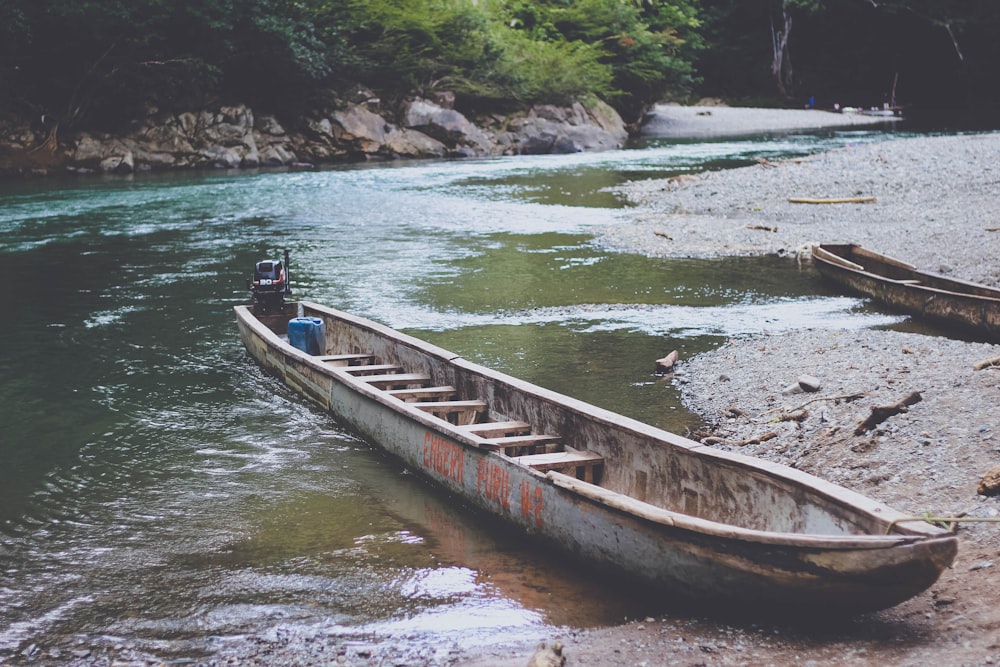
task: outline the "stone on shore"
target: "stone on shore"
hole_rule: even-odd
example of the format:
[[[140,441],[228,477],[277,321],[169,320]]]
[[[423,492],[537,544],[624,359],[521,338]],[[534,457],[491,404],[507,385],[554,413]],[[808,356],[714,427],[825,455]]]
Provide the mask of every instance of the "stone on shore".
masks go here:
[[[248,168],[289,166],[303,162],[317,164],[380,159],[461,157],[480,157],[526,153],[562,153],[605,150],[622,147],[628,136],[622,120],[612,108],[602,103],[576,104],[566,108],[544,105],[507,117],[491,117],[474,122],[453,108],[453,99],[441,94],[433,100],[417,98],[404,105],[398,125],[378,110],[379,102],[370,91],[359,91],[353,101],[340,103],[337,108],[300,121],[290,130],[270,114],[258,116],[246,105],[227,105],[217,109],[164,114],[153,108],[127,132],[120,134],[85,132],[60,137],[62,144],[51,162],[71,171],[116,173],[185,168]],[[26,127],[0,128],[0,173],[28,173],[15,159],[17,154],[28,155],[25,145],[37,144],[41,139]]]

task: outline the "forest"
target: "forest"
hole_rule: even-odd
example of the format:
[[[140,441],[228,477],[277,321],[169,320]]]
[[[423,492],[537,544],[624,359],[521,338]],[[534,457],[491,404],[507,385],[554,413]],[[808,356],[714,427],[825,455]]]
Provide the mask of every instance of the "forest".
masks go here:
[[[389,105],[408,96],[450,92],[463,112],[488,113],[539,103],[561,104],[593,95],[611,103],[628,122],[635,122],[651,104],[661,101],[689,102],[710,95],[734,104],[800,106],[812,99],[816,106],[895,104],[926,108],[991,109],[1000,101],[1000,15],[993,0],[502,0],[14,0],[0,1],[0,113],[56,119],[64,127],[116,127],[153,109],[201,109],[213,104],[241,102],[288,118],[337,103],[345,91],[364,85]]]

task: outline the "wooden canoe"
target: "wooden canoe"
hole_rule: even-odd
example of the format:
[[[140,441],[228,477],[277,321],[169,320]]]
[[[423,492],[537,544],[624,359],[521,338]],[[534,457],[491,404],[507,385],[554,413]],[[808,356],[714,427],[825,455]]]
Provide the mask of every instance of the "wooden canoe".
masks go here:
[[[454,495],[578,557],[631,576],[671,594],[669,599],[719,604],[726,611],[747,605],[758,611],[848,613],[889,607],[928,589],[957,555],[957,538],[949,531],[907,517],[873,500],[791,468],[712,448],[467,361],[455,354],[365,319],[309,302],[288,305],[287,313],[256,316],[250,306],[235,307],[240,336],[250,356],[289,386],[333,414],[341,423],[394,455]],[[323,350],[313,356],[290,345],[282,334],[296,315],[322,321]]]
[[[1000,290],[919,270],[913,265],[872,251],[855,244],[821,244],[812,246],[812,259],[821,275],[854,291],[871,297],[889,306],[921,317],[977,330],[994,339],[1000,339]]]

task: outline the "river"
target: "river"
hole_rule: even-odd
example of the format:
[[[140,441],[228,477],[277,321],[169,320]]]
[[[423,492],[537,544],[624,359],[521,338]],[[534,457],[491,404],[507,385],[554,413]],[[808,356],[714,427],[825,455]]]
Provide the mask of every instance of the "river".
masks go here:
[[[355,166],[306,172],[208,173],[29,181],[0,184],[0,257],[4,308],[0,347],[0,663],[45,656],[48,663],[124,645],[164,659],[200,658],[226,642],[282,625],[319,628],[328,636],[426,637],[467,646],[545,636],[558,627],[597,627],[652,613],[659,602],[534,546],[442,494],[262,373],[241,351],[231,306],[248,301],[244,282],[255,261],[290,249],[294,294],[381,321],[509,374],[680,433],[698,425],[672,383],[653,375],[654,360],[677,348],[686,357],[745,333],[794,327],[868,326],[892,320],[826,290],[810,271],[780,258],[663,261],[605,251],[591,241],[594,227],[627,221],[629,212],[612,188],[628,180],[734,166],[887,137],[874,130],[777,135],[706,142],[649,142],[641,148],[593,154]]]

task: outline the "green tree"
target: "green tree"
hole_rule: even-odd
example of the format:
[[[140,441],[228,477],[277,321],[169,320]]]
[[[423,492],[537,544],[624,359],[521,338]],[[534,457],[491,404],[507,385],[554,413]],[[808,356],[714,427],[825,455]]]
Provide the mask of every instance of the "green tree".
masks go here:
[[[693,56],[702,48],[696,3],[688,0],[580,0],[533,2],[518,1],[507,4],[507,25],[524,33],[534,40],[552,43],[566,42],[583,44],[600,51],[598,62],[611,69],[611,88],[605,93],[627,117],[637,120],[646,106],[661,99],[669,92],[681,94],[691,91],[697,82],[692,65]]]
[[[83,123],[117,124],[139,116],[151,105],[162,109],[202,107],[225,100],[292,113],[304,111],[322,89],[362,83],[391,99],[445,88],[484,106],[539,102],[564,103],[593,94],[608,100],[633,117],[666,94],[690,91],[697,80],[691,62],[701,46],[697,0],[294,0],[203,0],[193,3],[176,0],[6,0],[0,7],[0,79],[8,103],[60,118],[64,128]]]
[[[229,96],[249,101],[259,100],[265,90],[269,99],[279,101],[305,91],[308,85],[321,80],[332,70],[325,44],[317,36],[301,5],[293,0],[204,0],[198,3],[183,3],[166,0],[8,0],[7,13],[17,17],[20,40],[18,51],[6,50],[2,69],[21,99],[44,113],[59,117],[66,127],[96,116],[109,123],[135,117],[145,104],[179,105],[203,103],[210,98]]]

